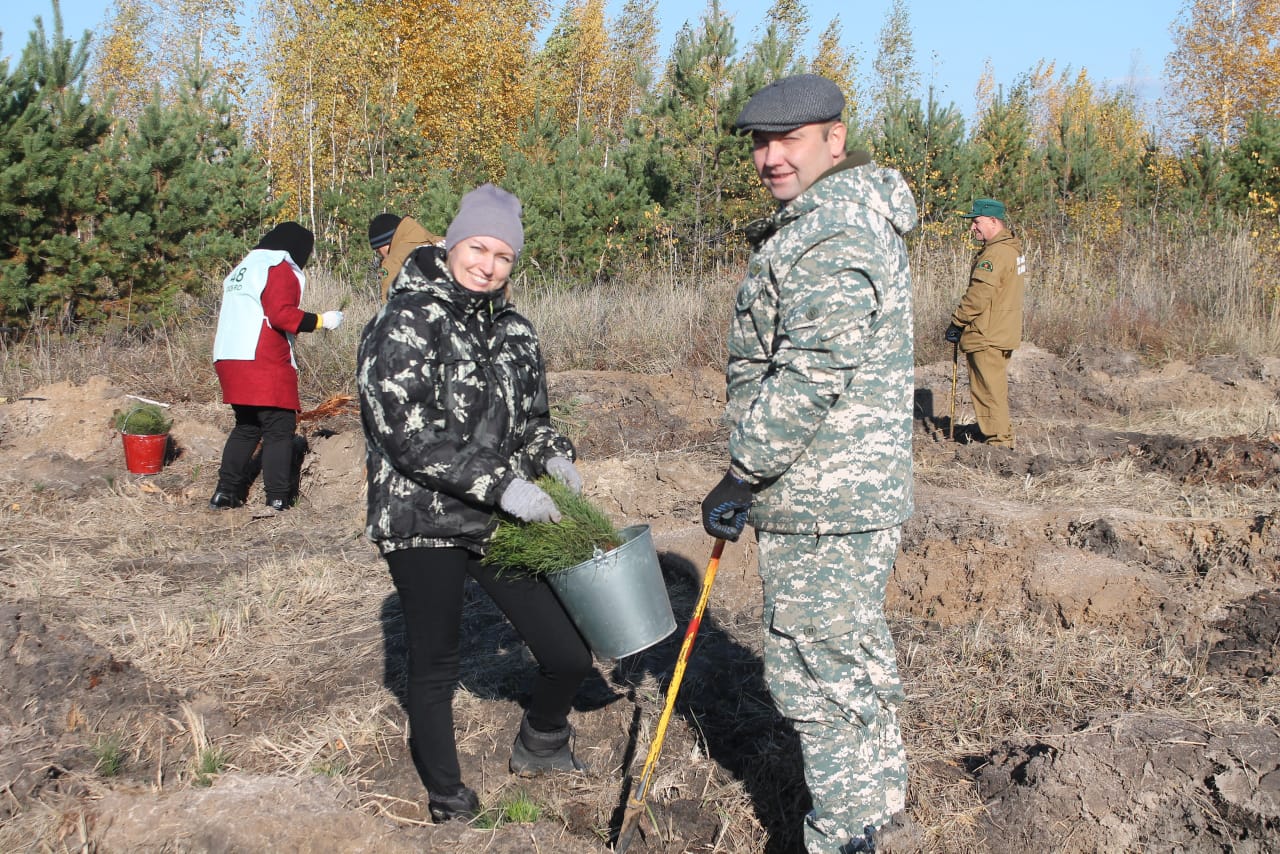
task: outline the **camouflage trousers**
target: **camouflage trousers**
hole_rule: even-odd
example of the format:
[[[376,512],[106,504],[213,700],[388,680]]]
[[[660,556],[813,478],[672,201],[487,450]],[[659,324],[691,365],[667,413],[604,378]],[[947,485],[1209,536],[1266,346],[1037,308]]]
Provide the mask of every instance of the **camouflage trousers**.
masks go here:
[[[885,588],[901,540],[902,526],[856,534],[817,536],[759,532],[760,568],[764,593],[765,647],[765,679],[781,713],[792,722],[800,737],[806,778],[814,806],[804,825],[807,854],[834,854],[852,839],[862,838],[865,826],[880,827],[905,806],[907,778],[906,756],[896,712],[904,696],[897,669],[895,649],[884,615]]]

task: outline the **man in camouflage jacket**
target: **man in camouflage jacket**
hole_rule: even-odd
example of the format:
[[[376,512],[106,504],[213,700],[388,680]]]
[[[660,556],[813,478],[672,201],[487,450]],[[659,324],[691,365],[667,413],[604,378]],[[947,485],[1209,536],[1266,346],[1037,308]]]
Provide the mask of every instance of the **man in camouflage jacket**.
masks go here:
[[[574,459],[573,446],[551,424],[542,357],[533,326],[504,299],[503,291],[479,294],[453,285],[446,270],[444,249],[430,244],[415,251],[392,286],[388,301],[363,332],[358,353],[358,382],[367,447],[368,485],[367,534],[384,553],[399,549],[451,545],[482,554],[496,523],[494,510],[507,487],[517,478],[532,480],[546,472],[546,462],[556,457]]]
[[[913,383],[912,286],[903,236],[918,221],[914,198],[899,172],[875,166],[864,152],[845,153],[844,98],[835,84],[812,74],[777,80],[754,95],[739,116],[736,126],[753,134],[754,162],[764,184],[783,206],[748,229],[754,251],[736,301],[727,368],[730,467],[703,504],[703,524],[711,535],[735,540],[748,520],[757,530],[764,601],[766,678],[775,700],[800,735],[813,811],[805,818],[805,845],[810,854],[874,850],[876,831],[905,805],[906,759],[896,714],[902,693],[891,636],[883,612],[885,588],[912,505],[912,417]]]

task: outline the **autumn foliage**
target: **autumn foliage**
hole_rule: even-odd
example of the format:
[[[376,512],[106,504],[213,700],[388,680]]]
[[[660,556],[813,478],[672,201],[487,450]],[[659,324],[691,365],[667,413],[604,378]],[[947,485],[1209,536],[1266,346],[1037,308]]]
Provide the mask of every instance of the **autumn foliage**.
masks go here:
[[[1280,0],[1189,0],[1171,27],[1177,48],[1167,62],[1168,97],[1148,104],[1130,89],[1098,82],[1086,70],[1039,63],[1008,85],[976,80],[977,110],[969,117],[919,84],[908,3],[892,3],[867,57],[847,43],[839,16],[814,31],[802,0],[777,0],[744,44],[747,25],[713,0],[688,20],[660,59],[656,0],[627,0],[612,17],[604,0],[570,0],[553,7],[539,0],[330,0],[262,0],[247,11],[233,0],[117,0],[109,23],[81,44],[41,29],[4,83],[24,110],[6,116],[1,154],[24,176],[6,197],[40,227],[0,235],[0,308],[9,322],[76,324],[112,316],[126,299],[131,324],[162,316],[219,278],[218,251],[234,259],[253,233],[276,218],[296,218],[318,233],[318,261],[357,281],[367,274],[364,228],[372,214],[393,209],[442,232],[461,193],[482,180],[500,181],[525,203],[528,268],[551,287],[609,281],[646,267],[698,274],[742,259],[741,226],[769,208],[732,121],[751,92],[779,76],[810,69],[836,79],[847,93],[850,138],[905,175],[917,195],[924,226],[912,240],[942,245],[960,238],[954,212],[979,195],[1005,199],[1025,237],[1101,248],[1139,227],[1177,231],[1189,220],[1215,229],[1246,223],[1265,252],[1280,244],[1275,212],[1280,205],[1280,46]],[[212,192],[202,214],[183,223],[202,252],[170,249],[153,231],[183,203],[163,189],[207,181],[235,190],[239,207]],[[151,176],[152,190],[130,194],[127,183],[100,184],[78,177],[59,198],[25,196],[40,169],[87,176],[107,156]],[[46,162],[20,152],[17,134],[40,116],[61,115]],[[184,156],[205,171],[174,182],[156,152],[164,133],[191,140]],[[60,102],[43,81],[42,61],[62,70],[61,92],[72,86],[78,100]],[[158,263],[172,271],[163,285],[146,285]]]

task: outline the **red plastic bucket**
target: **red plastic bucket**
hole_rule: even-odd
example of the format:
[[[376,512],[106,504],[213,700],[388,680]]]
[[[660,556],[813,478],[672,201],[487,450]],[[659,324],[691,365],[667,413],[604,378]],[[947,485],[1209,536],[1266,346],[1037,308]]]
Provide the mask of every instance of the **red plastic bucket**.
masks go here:
[[[144,435],[122,433],[127,471],[136,474],[156,474],[162,470],[168,441],[168,434]]]

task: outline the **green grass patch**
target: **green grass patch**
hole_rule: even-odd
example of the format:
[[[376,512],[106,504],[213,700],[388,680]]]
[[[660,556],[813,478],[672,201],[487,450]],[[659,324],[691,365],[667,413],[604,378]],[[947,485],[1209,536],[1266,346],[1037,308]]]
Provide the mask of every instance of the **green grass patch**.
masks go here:
[[[222,772],[227,763],[227,756],[221,748],[210,746],[199,751],[194,767],[194,785],[201,787],[207,787],[211,785],[215,777]]]
[[[124,763],[123,740],[118,734],[108,734],[100,736],[92,749],[97,759],[95,766],[97,773],[104,777],[114,777],[118,775]]]
[[[583,496],[575,494],[554,477],[544,476],[536,482],[555,502],[562,515],[560,523],[524,523],[506,518],[500,522],[490,542],[484,561],[502,572],[533,574],[553,573],[571,568],[592,558],[599,552],[607,552],[622,544],[621,536],[607,515]]]
[[[473,826],[483,829],[494,829],[505,824],[516,823],[533,823],[539,820],[545,812],[545,808],[531,797],[527,792],[521,790],[507,795],[495,806],[482,812],[473,822]]]
[[[349,770],[349,763],[345,757],[339,756],[316,761],[312,766],[312,770],[318,774],[329,777],[340,777]]]

